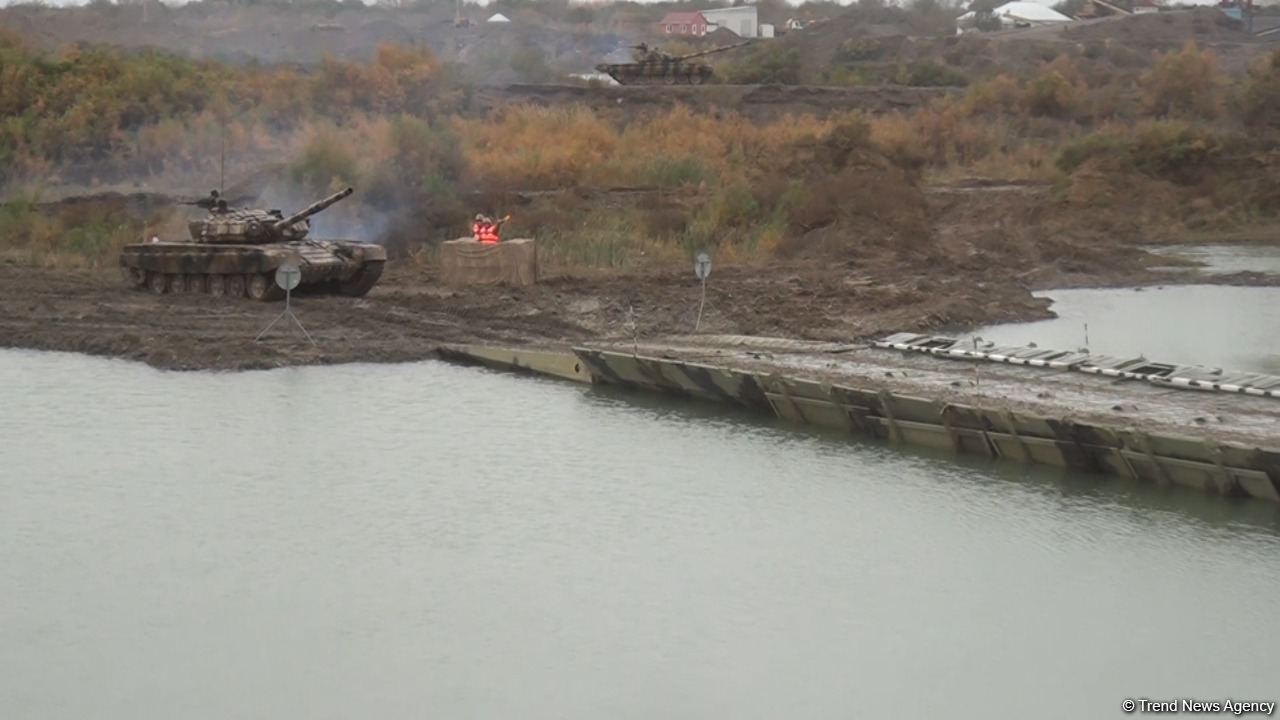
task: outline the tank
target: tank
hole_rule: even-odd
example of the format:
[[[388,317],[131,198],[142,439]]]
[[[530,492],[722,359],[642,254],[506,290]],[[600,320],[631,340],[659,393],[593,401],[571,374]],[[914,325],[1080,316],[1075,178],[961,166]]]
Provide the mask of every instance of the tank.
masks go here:
[[[600,64],[596,66],[596,71],[607,74],[622,85],[701,84],[713,77],[713,71],[710,65],[690,60],[747,45],[749,41],[678,56],[669,54],[650,48],[644,43],[632,47],[634,62],[622,64]]]
[[[381,245],[342,240],[328,240],[309,238],[310,218],[354,192],[349,187],[286,217],[278,210],[231,208],[213,192],[210,198],[182,204],[202,206],[209,211],[205,218],[188,222],[190,240],[145,242],[125,245],[119,261],[127,284],[138,289],[147,289],[155,293],[202,293],[216,296],[247,297],[267,301],[283,298],[285,293],[275,284],[274,273],[281,265],[291,260],[302,272],[299,290],[357,297],[365,295],[379,280],[386,260],[386,250]]]

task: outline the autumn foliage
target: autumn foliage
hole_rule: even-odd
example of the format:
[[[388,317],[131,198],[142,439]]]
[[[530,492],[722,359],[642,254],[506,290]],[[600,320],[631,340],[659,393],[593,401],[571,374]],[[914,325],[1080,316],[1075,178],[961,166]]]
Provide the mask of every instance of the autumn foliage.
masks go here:
[[[13,188],[44,179],[90,185],[186,172],[193,177],[214,177],[222,151],[249,166],[284,160],[284,176],[305,198],[353,184],[358,194],[339,211],[386,216],[379,238],[402,250],[462,233],[471,212],[507,210],[518,192],[535,197],[520,208],[509,231],[537,235],[551,264],[624,266],[655,258],[683,258],[692,248],[715,247],[727,258],[755,259],[857,243],[885,243],[912,252],[929,232],[921,184],[963,175],[1059,181],[1101,165],[1187,186],[1201,182],[1239,146],[1240,129],[1274,130],[1280,111],[1280,54],[1267,58],[1235,84],[1220,72],[1212,52],[1193,46],[1151,58],[1148,69],[1117,79],[1089,54],[1052,57],[1021,76],[997,74],[911,109],[872,117],[850,112],[822,117],[801,113],[762,123],[731,112],[701,113],[685,108],[639,112],[619,122],[584,106],[504,106],[484,117],[466,112],[467,92],[452,69],[423,48],[380,47],[370,63],[327,59],[313,70],[200,63],[159,53],[70,48],[55,54],[36,53],[14,36],[0,34],[0,182]],[[68,249],[99,261],[142,229],[137,219],[78,217],[75,225],[52,225],[29,203],[11,203],[0,217],[3,242],[52,254]],[[569,191],[636,191],[641,200],[585,209]]]

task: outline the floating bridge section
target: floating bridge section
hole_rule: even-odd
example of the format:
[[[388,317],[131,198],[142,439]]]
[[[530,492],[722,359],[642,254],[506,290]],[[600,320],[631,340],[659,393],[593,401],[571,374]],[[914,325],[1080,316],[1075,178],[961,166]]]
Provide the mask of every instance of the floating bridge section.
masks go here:
[[[763,338],[682,338],[697,345],[605,345],[546,351],[456,345],[439,349],[444,359],[553,376],[558,378],[736,405],[793,422],[845,431],[851,435],[1025,463],[1041,464],[1165,485],[1184,486],[1223,496],[1246,496],[1280,503],[1280,418],[1270,400],[1247,397],[1223,398],[1171,390],[1190,370],[1163,371],[1163,364],[1077,353],[1059,353],[1031,348],[986,348],[984,357],[959,355],[956,339],[900,334],[873,343],[881,349]],[[1225,428],[1180,421],[1204,402],[1253,403],[1235,425]],[[1114,384],[1125,379],[1148,381],[1131,385],[1120,401],[1151,404],[1151,424],[1134,417],[1109,418],[1095,411],[1099,403],[1113,403]],[[956,390],[972,370],[947,361],[961,358],[1030,367],[1005,370],[1009,377],[991,377],[981,382],[982,393]],[[1256,378],[1241,385],[1274,399],[1274,387]],[[1044,397],[1050,388],[1063,399],[1037,405],[1018,401],[1019,397]],[[1236,375],[1214,378],[1218,385],[1235,387]],[[1037,381],[1053,374],[1056,385]],[[1174,395],[1179,404],[1163,407]]]
[[[1253,373],[1231,372],[1216,368],[1155,362],[1142,357],[1118,357],[1092,354],[1084,350],[1070,351],[1042,349],[1032,346],[997,347],[989,344],[966,347],[964,341],[950,337],[899,333],[874,342],[873,347],[920,353],[947,359],[977,360],[1072,371],[1123,379],[1145,381],[1158,385],[1218,392],[1235,393],[1280,399],[1280,376]]]

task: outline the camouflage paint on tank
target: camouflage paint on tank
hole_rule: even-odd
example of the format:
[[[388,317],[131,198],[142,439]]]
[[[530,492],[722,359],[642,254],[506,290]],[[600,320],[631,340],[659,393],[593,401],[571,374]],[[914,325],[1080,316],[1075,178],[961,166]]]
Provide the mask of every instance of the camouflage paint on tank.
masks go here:
[[[596,66],[597,71],[608,75],[621,85],[702,84],[714,76],[713,68],[706,63],[690,61],[696,58],[747,45],[749,41],[678,56],[667,54],[643,44],[634,46],[633,63],[609,64],[603,63]]]
[[[362,297],[379,279],[386,260],[386,249],[376,244],[308,238],[310,217],[353,193],[350,187],[286,217],[277,210],[220,208],[212,202],[207,217],[188,223],[191,241],[127,244],[122,250],[120,261],[126,280],[136,288],[148,287],[154,292],[201,292],[218,295],[239,295],[245,293],[257,300],[274,300],[284,295],[274,282],[274,270],[290,261],[302,271],[301,286],[304,290],[318,290]]]

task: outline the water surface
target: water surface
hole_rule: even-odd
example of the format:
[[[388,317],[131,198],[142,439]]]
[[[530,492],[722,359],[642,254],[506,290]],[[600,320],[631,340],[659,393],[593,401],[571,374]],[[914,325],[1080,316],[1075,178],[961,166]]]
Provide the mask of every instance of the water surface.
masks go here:
[[[1088,347],[1092,352],[1116,356],[1144,356],[1155,361],[1211,366],[1232,370],[1280,374],[1280,288],[1187,285],[1153,288],[1049,290],[1035,295],[1051,298],[1057,318],[1034,322],[988,326],[969,333],[1005,346],[1035,342],[1040,347],[1065,350]]]
[[[1248,244],[1234,245],[1193,245],[1163,246],[1147,248],[1150,253],[1194,261],[1204,265],[1198,271],[1208,275],[1221,275],[1245,272],[1255,272],[1273,274],[1280,274],[1280,245]]]
[[[1271,505],[983,461],[960,461],[794,430],[704,407],[606,394],[578,386],[437,364],[308,368],[236,374],[178,374],[80,356],[4,351],[0,364],[0,717],[40,720],[423,718],[1045,718],[1118,717],[1124,697],[1274,698],[1280,585],[1280,511]]]

